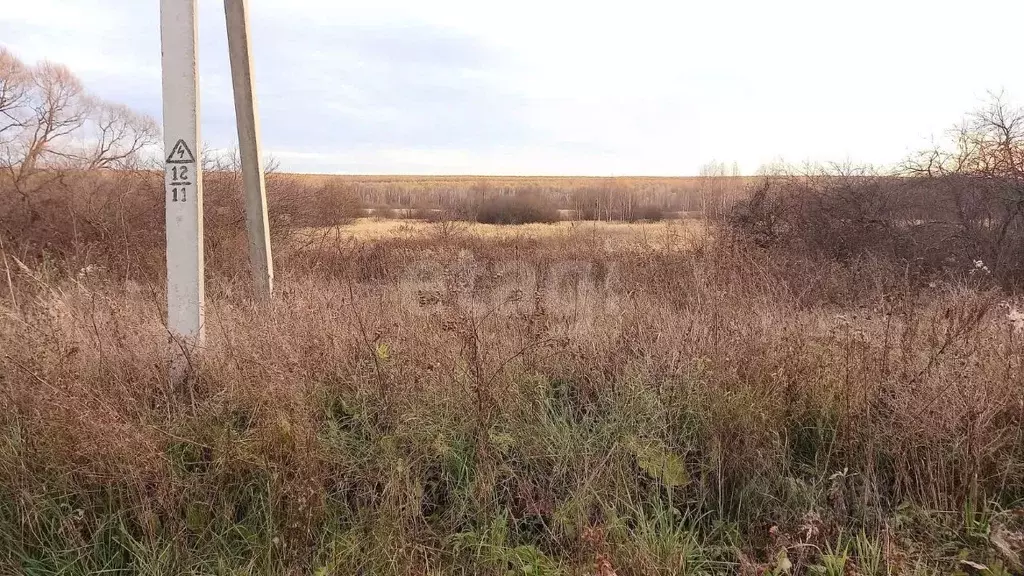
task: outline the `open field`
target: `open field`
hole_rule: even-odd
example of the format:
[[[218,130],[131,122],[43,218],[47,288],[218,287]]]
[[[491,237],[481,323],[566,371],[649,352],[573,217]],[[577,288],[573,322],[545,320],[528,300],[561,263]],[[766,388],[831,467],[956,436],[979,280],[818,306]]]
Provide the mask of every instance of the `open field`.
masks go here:
[[[193,356],[194,376],[184,388],[168,383],[160,260],[71,270],[49,260],[26,261],[7,243],[0,320],[0,568],[4,573],[573,574],[948,574],[973,564],[1014,568],[1022,542],[1024,483],[1024,343],[1007,314],[1014,301],[973,276],[920,281],[884,260],[864,259],[848,264],[760,250],[728,235],[694,233],[694,223],[532,225],[516,227],[362,220],[332,230],[312,244],[301,230],[278,244],[278,297],[266,304],[249,298],[242,243],[221,239],[211,260],[206,346]]]
[[[621,250],[651,247],[661,249],[702,240],[708,233],[707,223],[700,219],[670,220],[651,223],[641,222],[631,223],[595,221],[562,221],[550,224],[527,224],[511,226],[454,221],[444,223],[410,219],[404,220],[373,218],[361,218],[348,223],[333,227],[298,229],[291,241],[297,243],[314,245],[323,238],[364,241],[382,241],[393,238],[441,237],[450,236],[483,239],[534,241],[588,238],[611,250]]]
[[[67,68],[51,62],[27,63],[0,45],[0,575],[138,575],[665,576],[1000,576],[1024,574],[1024,112],[998,96],[954,126],[947,139],[887,170],[849,165],[766,166],[755,179],[711,161],[693,178],[331,176],[270,171],[265,182],[276,277],[273,298],[253,294],[238,156],[204,150],[171,120],[165,151],[157,121],[92,92]],[[608,108],[611,116],[568,132],[525,133],[526,124],[548,124],[548,115],[502,113],[501,103],[576,105],[563,89],[487,98],[498,69],[476,74],[473,39],[437,42],[430,29],[404,26],[396,38],[336,35],[350,45],[339,58],[297,42],[304,62],[353,60],[393,77],[362,97],[345,73],[343,90],[315,74],[320,92],[267,109],[293,113],[287,137],[303,157],[354,163],[382,152],[396,162],[424,161],[463,149],[523,160],[543,149],[545,166],[570,148],[603,171],[629,164],[616,149],[648,166],[734,141],[742,154],[762,156],[768,139],[801,140],[796,104],[758,127],[750,110],[711,116],[697,91],[642,92],[643,105]],[[184,340],[167,319],[168,252],[202,245],[206,339]],[[580,102],[627,95],[596,75]],[[327,94],[348,101],[345,123],[316,109]],[[692,130],[672,130],[680,104],[700,104]],[[836,133],[851,123],[805,108],[819,128]],[[595,40],[624,47],[619,13]],[[391,96],[411,96],[432,113],[406,116]],[[404,52],[416,52],[413,83],[400,82]],[[63,29],[97,31],[104,3],[92,3],[89,24]],[[291,64],[278,99],[307,75]],[[62,40],[39,31],[36,19],[16,39]],[[359,58],[362,43],[385,48],[383,60]],[[301,19],[301,32],[321,41],[335,38]],[[383,101],[388,114],[364,115],[361,101]],[[900,115],[857,113],[854,122],[873,117],[897,125]],[[436,56],[459,68],[454,77],[429,64]],[[494,125],[466,121],[475,104]],[[134,59],[109,68],[127,75],[140,64]],[[808,150],[842,150],[837,142],[814,142]],[[776,36],[784,18],[760,27]],[[187,85],[171,73],[164,88]]]

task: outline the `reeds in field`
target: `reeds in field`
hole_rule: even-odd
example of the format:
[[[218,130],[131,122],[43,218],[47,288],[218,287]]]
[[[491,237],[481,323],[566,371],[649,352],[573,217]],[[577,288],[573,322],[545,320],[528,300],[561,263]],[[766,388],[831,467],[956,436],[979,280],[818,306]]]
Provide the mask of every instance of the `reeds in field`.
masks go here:
[[[840,263],[801,254],[760,251],[726,233],[671,242],[672,223],[637,227],[637,242],[608,244],[605,229],[576,229],[544,235],[411,232],[398,236],[301,243],[279,250],[279,294],[271,303],[253,304],[242,276],[216,271],[211,275],[207,343],[193,358],[195,378],[179,389],[166,381],[160,281],[107,269],[76,275],[41,263],[16,269],[0,320],[0,559],[5,572],[424,574],[946,573],[972,564],[1017,571],[1024,473],[1020,336],[1011,325],[1009,295],[972,276],[918,279],[886,260],[866,258]]]

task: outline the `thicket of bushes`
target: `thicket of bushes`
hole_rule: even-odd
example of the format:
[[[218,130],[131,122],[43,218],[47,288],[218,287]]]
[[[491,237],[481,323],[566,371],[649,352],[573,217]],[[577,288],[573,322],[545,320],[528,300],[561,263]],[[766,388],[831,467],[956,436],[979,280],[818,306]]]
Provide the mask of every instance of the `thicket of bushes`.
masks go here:
[[[504,195],[496,196],[483,200],[476,208],[476,221],[483,223],[500,224],[551,223],[560,220],[557,207],[536,191],[529,191],[511,195]]]
[[[33,262],[48,259],[73,271],[92,265],[125,272],[141,269],[160,272],[165,254],[164,182],[162,173],[144,170],[112,171],[67,172],[34,190],[28,198],[21,198],[0,180],[0,239],[10,252],[23,261]],[[333,227],[364,215],[357,195],[350,188],[333,184],[312,184],[292,175],[267,174],[268,210],[273,238],[280,241],[302,228]],[[225,270],[243,267],[245,260],[245,226],[244,197],[240,173],[232,166],[210,166],[203,174],[204,208],[204,233],[208,266],[214,269],[224,266]]]
[[[969,121],[954,131],[951,146],[927,151],[906,161],[898,170],[886,173],[847,166],[827,166],[767,175],[752,186],[748,198],[736,204],[725,220],[731,227],[763,248],[806,254],[820,254],[835,261],[848,262],[861,258],[878,258],[899,264],[911,272],[927,275],[976,273],[990,274],[1006,284],[1024,280],[1024,111],[997,100],[969,117]]]
[[[740,196],[748,180],[738,176],[714,176],[672,178],[642,177],[618,178],[584,177],[419,177],[398,176],[354,177],[326,176],[322,178],[345,182],[355,190],[364,204],[375,208],[440,210],[471,220],[475,219],[476,209],[487,200],[499,196],[538,195],[558,209],[570,212],[578,219],[623,221],[642,219],[641,212],[650,215],[656,210],[668,214],[680,212],[718,214]]]
[[[654,222],[664,220],[664,213],[659,207],[647,204],[649,205],[641,205],[633,210],[627,220],[632,221],[643,221]]]

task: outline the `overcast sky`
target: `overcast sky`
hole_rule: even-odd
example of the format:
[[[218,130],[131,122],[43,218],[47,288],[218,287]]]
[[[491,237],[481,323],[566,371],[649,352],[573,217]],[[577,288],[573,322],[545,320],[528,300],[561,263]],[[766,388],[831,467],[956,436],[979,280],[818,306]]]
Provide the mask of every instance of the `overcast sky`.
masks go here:
[[[770,161],[842,160],[888,164],[925,144],[983,101],[988,91],[1004,91],[1014,103],[1024,103],[1019,31],[1024,12],[1021,0],[857,0],[791,0],[621,1],[519,0],[512,2],[425,0],[251,0],[256,81],[265,149],[292,171],[362,173],[657,175],[695,174],[709,159],[738,163],[747,174]],[[0,41],[29,63],[44,58],[69,65],[92,91],[160,118],[159,0],[5,0],[0,13]],[[233,148],[235,137],[222,1],[200,0],[202,139],[211,147]]]

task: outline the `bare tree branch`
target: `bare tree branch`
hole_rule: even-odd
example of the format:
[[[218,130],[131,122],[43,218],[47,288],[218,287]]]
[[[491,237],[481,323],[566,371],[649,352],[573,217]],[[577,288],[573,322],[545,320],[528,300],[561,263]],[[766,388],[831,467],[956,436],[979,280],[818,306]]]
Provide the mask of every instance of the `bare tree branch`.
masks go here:
[[[79,80],[67,67],[45,61],[33,66],[27,66],[6,49],[0,48],[0,174],[7,186],[29,204],[37,191],[58,182],[68,171],[119,168],[137,166],[139,157],[159,139],[159,128],[154,120],[134,112],[125,106],[105,102],[90,95]]]

